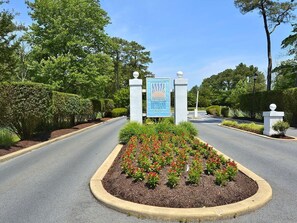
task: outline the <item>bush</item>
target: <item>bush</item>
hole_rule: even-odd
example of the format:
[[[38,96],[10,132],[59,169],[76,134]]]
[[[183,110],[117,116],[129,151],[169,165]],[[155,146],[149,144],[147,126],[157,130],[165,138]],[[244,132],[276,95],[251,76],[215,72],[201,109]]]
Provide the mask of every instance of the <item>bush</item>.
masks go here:
[[[207,114],[220,116],[221,114],[221,107],[218,105],[213,105],[211,106],[210,106],[206,108],[206,112]]]
[[[230,115],[230,108],[228,107],[222,107],[221,109],[221,113],[223,117],[229,117]]]
[[[51,117],[51,101],[52,91],[50,86],[38,83],[24,82],[20,83],[14,82],[12,83],[0,83],[0,90],[1,94],[0,101],[0,126],[9,128],[22,139],[30,138],[36,131],[37,127],[43,122]]]
[[[130,102],[130,93],[129,88],[123,88],[119,90],[113,95],[113,96],[115,104],[118,107],[126,107],[124,108],[128,107],[128,106]]]
[[[124,126],[120,131],[119,136],[119,141],[124,144],[127,144],[131,137],[135,135],[136,136],[140,136],[143,132],[143,127],[140,123],[136,122],[130,122]]]
[[[272,127],[274,131],[278,132],[278,135],[285,136],[285,134],[287,130],[290,126],[288,122],[281,121],[277,121]]]
[[[7,129],[3,128],[1,129],[0,130],[0,146],[6,148],[10,147],[12,145],[20,139],[13,133]]]
[[[222,125],[228,126],[244,130],[252,132],[259,134],[263,134],[264,126],[262,125],[256,124],[252,122],[253,123],[244,123],[240,124],[235,121],[224,120],[222,123]]]
[[[104,99],[105,108],[104,113],[104,117],[111,117],[112,115],[111,111],[114,109],[114,101],[111,99]]]
[[[112,115],[112,117],[126,116],[127,114],[127,109],[125,108],[116,108],[111,111]]]
[[[188,132],[189,134],[189,135],[193,136],[197,136],[198,135],[198,131],[197,129],[192,123],[188,122],[182,122],[177,125],[184,129],[184,131]]]

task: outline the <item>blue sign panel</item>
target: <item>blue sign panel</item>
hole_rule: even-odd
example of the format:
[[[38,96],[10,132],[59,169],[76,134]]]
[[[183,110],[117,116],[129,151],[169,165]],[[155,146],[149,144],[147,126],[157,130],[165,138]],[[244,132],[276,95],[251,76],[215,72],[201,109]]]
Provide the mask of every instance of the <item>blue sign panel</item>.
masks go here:
[[[146,86],[147,98],[147,117],[169,117],[171,116],[170,107],[170,79],[168,78],[147,78]]]

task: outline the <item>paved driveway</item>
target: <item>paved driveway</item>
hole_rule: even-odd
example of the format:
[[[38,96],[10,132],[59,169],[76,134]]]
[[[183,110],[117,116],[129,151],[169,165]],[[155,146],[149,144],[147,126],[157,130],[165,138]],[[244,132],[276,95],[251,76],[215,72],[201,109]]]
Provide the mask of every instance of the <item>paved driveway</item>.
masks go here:
[[[220,121],[220,119],[214,119],[201,115],[201,119],[193,122],[199,130],[199,136],[204,140],[262,177],[272,186],[273,192],[273,199],[265,206],[257,211],[237,218],[232,220],[218,221],[219,222],[265,222],[269,223],[274,222],[297,222],[297,163],[297,141],[286,141],[272,140],[241,132],[221,127],[217,125]]]

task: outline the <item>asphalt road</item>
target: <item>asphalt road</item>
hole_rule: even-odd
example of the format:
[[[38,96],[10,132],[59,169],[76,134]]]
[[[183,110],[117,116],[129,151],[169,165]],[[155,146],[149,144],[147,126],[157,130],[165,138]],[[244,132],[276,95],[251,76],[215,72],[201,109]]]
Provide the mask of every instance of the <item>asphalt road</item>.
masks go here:
[[[297,163],[297,141],[286,141],[272,140],[218,126],[221,120],[208,118],[200,112],[200,119],[193,121],[199,130],[199,136],[213,146],[234,159],[254,172],[266,180],[271,185],[273,192],[273,198],[267,205],[255,212],[241,216],[231,220],[221,221],[216,222],[240,222],[253,223],[257,222],[278,223],[282,222],[287,223],[292,222],[297,222]]]
[[[0,164],[0,222],[10,223],[19,222],[33,223],[54,222],[95,222],[152,223],[157,221],[141,219],[119,213],[103,206],[92,196],[88,185],[91,177],[112,150],[117,143],[118,131],[127,120],[121,118],[120,120],[102,125],[66,139]],[[266,206],[255,212],[229,220],[216,222],[297,222],[297,192],[296,188],[297,182],[297,142],[282,142],[269,140],[217,126],[219,119],[210,119],[204,116],[195,122],[199,130],[200,137],[253,171],[268,181],[273,189],[273,200]]]

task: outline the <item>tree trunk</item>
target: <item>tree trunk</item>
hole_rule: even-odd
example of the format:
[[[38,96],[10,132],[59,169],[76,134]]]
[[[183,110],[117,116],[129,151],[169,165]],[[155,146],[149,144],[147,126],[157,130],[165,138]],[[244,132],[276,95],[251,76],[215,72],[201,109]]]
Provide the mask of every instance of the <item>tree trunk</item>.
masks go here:
[[[271,41],[270,34],[267,21],[267,17],[265,8],[263,3],[261,3],[261,13],[263,17],[264,25],[267,41],[267,53],[268,59],[267,76],[267,91],[270,91],[271,89],[272,65],[271,47]]]

